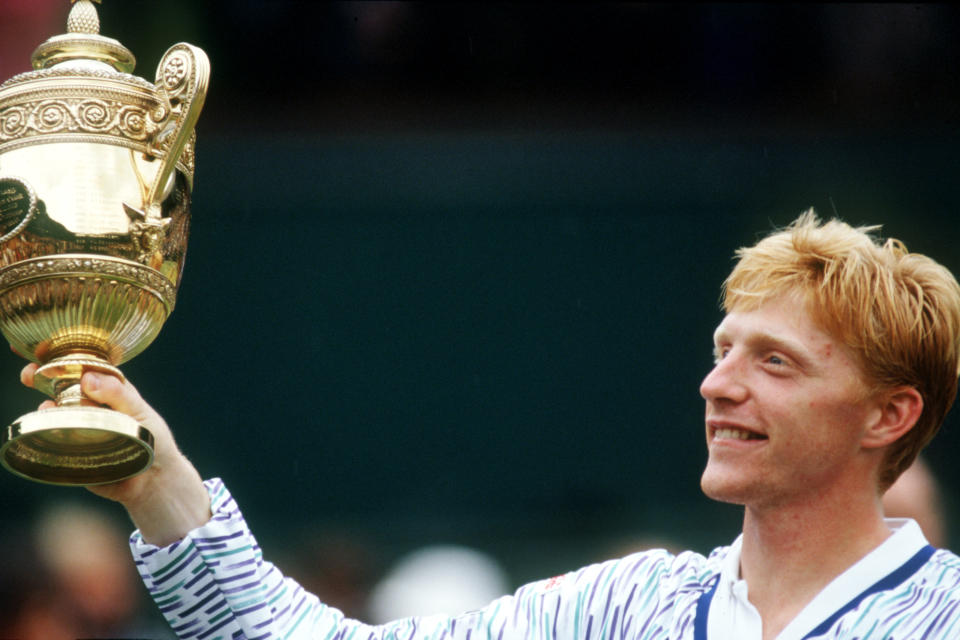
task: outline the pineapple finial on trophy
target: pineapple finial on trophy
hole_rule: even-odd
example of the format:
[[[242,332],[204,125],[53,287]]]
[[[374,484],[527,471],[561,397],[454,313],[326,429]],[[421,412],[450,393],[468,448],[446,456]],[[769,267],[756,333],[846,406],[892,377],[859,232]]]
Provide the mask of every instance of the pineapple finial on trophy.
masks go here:
[[[124,377],[117,367],[140,353],[152,342],[173,309],[185,258],[194,167],[194,129],[206,92],[210,66],[202,49],[183,43],[172,46],[162,58],[154,83],[132,74],[136,59],[119,41],[101,35],[95,0],[72,0],[66,32],[43,41],[31,55],[33,70],[0,83],[0,331],[17,353],[39,365],[33,386],[55,399],[56,407],[27,413],[0,432],[0,463],[13,473],[35,481],[65,485],[90,485],[117,481],[146,470],[153,460],[153,435],[131,417],[87,402],[79,382],[87,370]]]
[[[69,14],[67,24],[67,29],[68,33],[76,33],[99,34],[100,26],[99,17],[93,2],[97,2],[99,4],[101,0],[70,0],[73,5]]]

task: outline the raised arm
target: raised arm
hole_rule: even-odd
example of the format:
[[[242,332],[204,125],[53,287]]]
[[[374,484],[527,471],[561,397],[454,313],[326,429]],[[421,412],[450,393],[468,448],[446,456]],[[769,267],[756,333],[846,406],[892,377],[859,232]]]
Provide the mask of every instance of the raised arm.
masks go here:
[[[169,427],[130,384],[108,375],[86,373],[81,381],[88,398],[134,417],[155,435],[155,461],[149,470],[133,478],[114,484],[89,487],[96,494],[123,503],[140,532],[130,538],[135,562],[147,588],[173,630],[182,638],[267,638],[351,640],[591,640],[624,635],[633,625],[650,624],[648,618],[660,610],[668,618],[675,618],[652,593],[671,561],[666,553],[643,555],[588,567],[559,578],[529,584],[479,610],[453,617],[442,615],[402,619],[376,626],[345,618],[340,611],[327,606],[262,557],[260,547],[227,488],[216,479],[203,482],[194,467],[178,449]],[[22,371],[22,381],[31,387],[36,366],[30,364]],[[636,592],[644,587],[653,591],[641,597]],[[681,616],[679,624],[688,626],[689,620]],[[682,589],[670,597],[683,596]]]
[[[160,415],[147,404],[129,381],[123,382],[113,376],[89,372],[82,377],[82,390],[92,400],[133,417],[150,430],[155,438],[155,460],[145,473],[117,483],[88,487],[93,493],[121,503],[126,509],[145,541],[158,546],[164,546],[181,539],[190,531],[206,523],[211,516],[209,495],[197,471],[177,447],[170,429]],[[37,364],[30,363],[21,371],[21,382],[32,387]],[[42,407],[52,405],[52,401],[47,401]]]

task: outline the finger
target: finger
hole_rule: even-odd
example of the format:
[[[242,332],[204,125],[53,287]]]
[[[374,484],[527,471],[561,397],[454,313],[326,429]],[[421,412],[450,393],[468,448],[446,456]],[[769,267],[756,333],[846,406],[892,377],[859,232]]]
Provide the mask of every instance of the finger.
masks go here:
[[[39,365],[35,363],[29,363],[21,369],[20,378],[21,381],[25,386],[33,388],[34,384],[34,377]]]
[[[84,373],[81,382],[83,392],[89,399],[125,414],[136,417],[145,415],[149,411],[149,407],[136,390],[129,382],[121,382],[116,376],[89,371]]]
[[[54,408],[58,405],[52,400],[46,400],[39,405],[38,410],[41,410]]]

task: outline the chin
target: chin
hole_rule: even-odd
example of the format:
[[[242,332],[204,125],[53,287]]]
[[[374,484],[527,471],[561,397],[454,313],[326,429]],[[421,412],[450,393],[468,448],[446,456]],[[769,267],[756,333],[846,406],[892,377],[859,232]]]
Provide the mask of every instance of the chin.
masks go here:
[[[716,501],[741,505],[745,505],[747,501],[748,488],[744,486],[743,482],[734,479],[721,477],[721,474],[713,473],[709,468],[703,472],[701,479],[701,489],[706,496]]]

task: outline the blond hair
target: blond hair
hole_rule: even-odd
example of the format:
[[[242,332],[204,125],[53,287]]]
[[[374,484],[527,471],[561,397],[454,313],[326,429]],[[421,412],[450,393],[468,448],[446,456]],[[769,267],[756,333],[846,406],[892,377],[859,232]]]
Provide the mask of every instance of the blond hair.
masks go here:
[[[786,228],[770,234],[754,246],[737,250],[738,263],[723,284],[723,306],[726,311],[755,309],[768,299],[787,293],[800,293],[817,324],[852,349],[869,384],[878,389],[909,385],[923,396],[924,408],[914,427],[889,446],[878,479],[881,492],[890,486],[937,433],[956,395],[960,354],[960,285],[947,269],[924,255],[908,252],[904,244],[895,238],[882,241],[872,234],[880,227],[853,227],[837,219],[822,223],[811,208]]]

